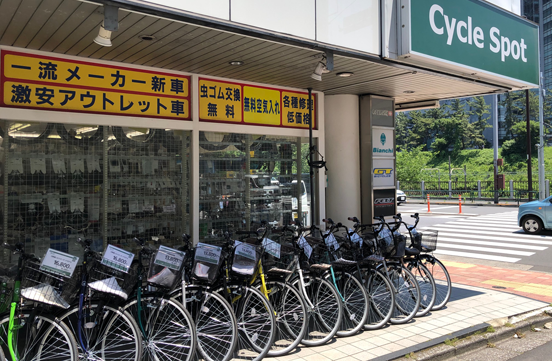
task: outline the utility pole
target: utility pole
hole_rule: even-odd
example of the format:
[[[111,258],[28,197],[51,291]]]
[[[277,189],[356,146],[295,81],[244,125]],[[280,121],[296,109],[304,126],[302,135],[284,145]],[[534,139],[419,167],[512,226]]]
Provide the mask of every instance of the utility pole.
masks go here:
[[[498,156],[498,101],[498,95],[494,94],[492,100],[493,128],[493,139],[494,157],[493,161],[494,169],[494,203],[498,205],[498,191],[497,193],[498,187],[498,166],[497,162]]]
[[[544,79],[543,75],[544,67],[544,52],[543,29],[544,24],[543,17],[543,0],[539,0],[539,59],[540,74],[539,91],[539,135],[538,158],[538,168],[539,190],[539,200],[543,200],[545,196],[544,152],[544,148],[545,144],[544,137],[544,85]]]
[[[529,95],[529,91],[527,88],[526,93],[526,123],[527,145],[527,165],[528,187],[528,201],[532,201],[532,170],[531,147],[531,138],[530,115],[530,108]]]

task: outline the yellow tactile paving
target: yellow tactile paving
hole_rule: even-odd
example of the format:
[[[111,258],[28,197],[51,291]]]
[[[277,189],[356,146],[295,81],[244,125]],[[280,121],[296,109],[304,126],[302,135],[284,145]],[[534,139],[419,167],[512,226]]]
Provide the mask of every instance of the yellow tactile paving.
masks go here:
[[[477,265],[461,263],[457,262],[447,261],[441,260],[441,261],[445,266],[446,267],[450,267],[461,268],[465,269],[474,267]]]
[[[552,297],[552,288],[549,286],[543,287],[539,285],[534,286],[530,284],[523,287],[517,288],[516,291],[539,295]]]
[[[492,279],[482,282],[484,284],[488,284],[494,286],[500,286],[508,288],[513,288],[515,291],[529,293],[539,295],[548,296],[552,296],[552,285],[545,285],[530,283],[529,284],[520,282],[515,282],[500,280]]]

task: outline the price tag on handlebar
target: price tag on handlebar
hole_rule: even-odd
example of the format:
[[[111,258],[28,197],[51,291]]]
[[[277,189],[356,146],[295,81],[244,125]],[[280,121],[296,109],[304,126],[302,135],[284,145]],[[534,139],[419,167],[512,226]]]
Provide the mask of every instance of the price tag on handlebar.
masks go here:
[[[256,252],[256,247],[252,245],[240,242],[238,245],[236,240],[235,249],[235,254],[244,257],[253,261],[257,261]]]
[[[299,247],[303,249],[304,252],[308,259],[310,259],[313,250],[312,248],[305,238],[303,236],[299,238],[298,243]]]
[[[182,265],[184,259],[185,253],[165,246],[161,245],[157,253],[154,263],[161,266],[178,271],[179,271]]]
[[[104,253],[101,263],[111,268],[127,273],[134,258],[134,254],[109,244]]]
[[[262,245],[267,253],[277,258],[280,258],[281,250],[281,245],[267,238],[264,238],[262,244]]]
[[[71,277],[79,261],[79,257],[55,250],[50,248],[46,253],[40,267],[40,270],[55,273],[67,278]]]
[[[362,248],[363,242],[363,241],[361,237],[356,233],[353,233],[351,236],[351,241],[356,244],[359,244]],[[349,229],[349,233],[351,233],[354,231],[351,229]]]
[[[327,237],[324,238],[326,244],[329,248],[333,247],[335,249],[333,250],[338,250],[339,246],[339,244],[336,239],[333,233],[330,233],[329,229],[326,233]]]
[[[202,243],[198,243],[196,247],[195,254],[195,260],[208,263],[217,265],[219,262],[222,250],[222,247]]]

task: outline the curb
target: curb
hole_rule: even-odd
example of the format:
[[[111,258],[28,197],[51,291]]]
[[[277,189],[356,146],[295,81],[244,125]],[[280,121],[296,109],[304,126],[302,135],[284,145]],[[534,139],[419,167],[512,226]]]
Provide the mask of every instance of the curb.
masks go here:
[[[498,342],[511,337],[518,332],[524,333],[530,331],[532,326],[541,325],[548,322],[552,322],[552,317],[543,311],[539,315],[533,316],[518,322],[512,327],[501,326],[496,328],[496,332],[475,335],[476,331],[486,330],[491,324],[485,323],[475,326],[417,345],[374,359],[378,361],[389,360],[406,360],[405,356],[411,352],[420,353],[410,360],[421,361],[442,361],[465,353],[476,349],[486,347],[489,342]],[[450,346],[443,343],[448,339],[451,340],[462,337],[455,346]],[[512,319],[519,315],[507,317]]]
[[[484,206],[489,207],[487,206],[496,207],[518,207],[517,202],[516,204],[502,203],[495,204],[477,203],[473,203],[465,202],[463,201],[462,205],[469,206]],[[458,205],[458,202],[433,201],[429,201],[433,205]],[[410,201],[404,204],[408,205],[412,205],[416,204],[425,205],[427,204],[427,202],[421,201],[417,202],[413,201]]]

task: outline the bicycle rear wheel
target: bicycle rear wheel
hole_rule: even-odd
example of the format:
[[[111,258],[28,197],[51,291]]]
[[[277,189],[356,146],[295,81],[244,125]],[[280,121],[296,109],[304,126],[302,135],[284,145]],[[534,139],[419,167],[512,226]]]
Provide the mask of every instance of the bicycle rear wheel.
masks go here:
[[[82,311],[83,318],[81,322],[80,332],[79,329],[79,313],[78,307],[74,307],[60,317],[79,340],[77,343],[81,359],[88,359],[100,361],[137,361],[141,360],[142,354],[142,337],[138,326],[130,314],[121,309],[95,303],[85,306]],[[84,343],[86,350],[82,348],[80,342]]]
[[[265,357],[273,343],[276,332],[276,328],[275,311],[263,294],[259,290],[247,286],[229,285],[230,294],[233,310],[237,320],[238,332],[238,342],[234,356],[238,360],[260,360]],[[221,295],[226,289],[220,289],[216,291]]]
[[[436,287],[436,299],[434,304],[431,310],[438,310],[443,308],[448,302],[450,298],[452,289],[451,280],[450,276],[446,268],[443,263],[431,255],[426,254],[421,256],[421,261],[424,265],[429,271],[432,275],[434,279]]]
[[[370,306],[368,318],[364,326],[365,330],[375,330],[381,328],[389,322],[393,314],[395,299],[395,293],[388,277],[378,270],[372,269],[365,269],[363,277],[365,281],[365,287],[368,294]]]
[[[334,337],[339,329],[343,313],[343,306],[340,298],[334,286],[322,278],[310,276],[304,276],[304,283],[305,301],[307,304],[311,303],[313,307],[307,306],[308,312],[308,319],[307,330],[301,343],[307,346],[316,346],[324,344]],[[302,287],[298,278],[293,284],[296,287]]]
[[[276,313],[276,333],[274,342],[267,355],[276,357],[285,355],[295,349],[303,338],[307,329],[307,307],[300,293],[293,287],[287,283],[272,281],[266,282],[266,288],[268,292],[269,301],[273,307]]]
[[[32,361],[59,361],[63,360],[72,361],[77,361],[79,356],[76,342],[74,337],[70,330],[63,322],[59,322],[55,319],[48,316],[36,316],[32,317],[30,313],[26,313],[21,316],[16,317],[15,321],[21,328],[14,330],[13,343],[14,350],[19,360]],[[10,355],[10,351],[8,347],[8,341],[9,315],[0,321],[0,340],[2,351],[5,355]]]
[[[237,321],[231,306],[221,295],[208,291],[201,287],[190,286],[186,288],[186,307],[192,316],[196,327],[197,339],[197,350],[202,358],[208,361],[226,361],[231,359],[238,341],[238,332]],[[178,299],[182,297],[181,291],[174,294],[174,298]]]
[[[403,324],[409,322],[416,314],[420,306],[421,293],[419,285],[415,277],[408,269],[397,263],[398,264],[388,264],[389,277],[395,293],[395,305],[393,315],[389,321],[393,324]]]
[[[349,273],[342,273],[343,281],[338,281],[338,285],[343,285],[342,289],[339,290],[343,300],[343,314],[340,326],[336,336],[345,337],[353,335],[360,331],[365,324],[368,317],[369,309],[369,304],[367,292],[360,281],[354,276]]]
[[[141,298],[141,319],[144,335],[144,345],[143,360],[166,361],[179,360],[186,361],[190,360],[194,354],[196,342],[196,337],[195,328],[193,324],[192,317],[182,305],[182,304],[174,299],[167,299],[157,296],[147,296]],[[137,322],[138,318],[138,301],[135,299],[125,305],[124,309],[132,315]]]

